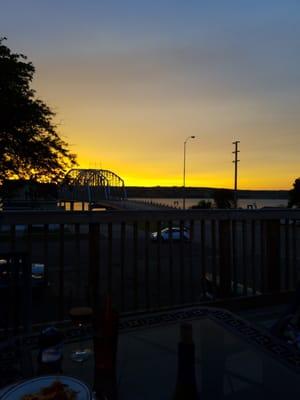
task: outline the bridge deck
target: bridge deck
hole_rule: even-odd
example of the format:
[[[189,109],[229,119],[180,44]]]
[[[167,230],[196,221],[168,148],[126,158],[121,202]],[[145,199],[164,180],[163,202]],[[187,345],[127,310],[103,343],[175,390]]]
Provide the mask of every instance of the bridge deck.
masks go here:
[[[110,200],[110,201],[103,200],[93,204],[91,209],[102,208],[120,210],[156,210],[169,209],[172,208],[167,206],[156,204],[152,204],[145,202],[141,201],[129,200],[118,200],[114,201]]]

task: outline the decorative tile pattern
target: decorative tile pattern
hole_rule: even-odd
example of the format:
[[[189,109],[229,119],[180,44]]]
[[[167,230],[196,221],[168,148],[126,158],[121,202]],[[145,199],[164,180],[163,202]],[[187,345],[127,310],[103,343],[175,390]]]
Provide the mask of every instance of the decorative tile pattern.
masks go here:
[[[153,316],[147,316],[121,321],[120,330],[128,331],[141,328],[163,325],[167,323],[173,323],[201,318],[210,318],[223,326],[234,334],[238,335],[249,343],[255,346],[258,351],[263,351],[272,356],[286,365],[293,368],[294,371],[300,373],[300,352],[295,348],[281,341],[262,329],[257,327],[242,319],[228,311],[219,309],[198,307],[186,310],[163,313]]]
[[[257,327],[226,310],[210,308],[196,307],[192,308],[152,314],[145,314],[134,317],[123,318],[120,322],[119,327],[119,332],[128,332],[136,330],[159,326],[202,318],[208,318],[220,324],[226,329],[239,336],[254,346],[259,351],[263,351],[272,356],[286,365],[293,368],[293,371],[300,373],[300,352],[293,347],[281,341],[262,329]],[[65,341],[69,343],[78,341],[80,334],[78,328],[72,327],[69,322],[65,324],[59,324],[65,335]],[[16,344],[16,348],[9,346],[0,352],[0,366],[16,358],[16,354],[18,346]],[[33,349],[38,347],[39,331],[29,336],[22,338],[23,345]],[[92,338],[93,333],[91,325],[85,328],[83,336],[87,339]]]

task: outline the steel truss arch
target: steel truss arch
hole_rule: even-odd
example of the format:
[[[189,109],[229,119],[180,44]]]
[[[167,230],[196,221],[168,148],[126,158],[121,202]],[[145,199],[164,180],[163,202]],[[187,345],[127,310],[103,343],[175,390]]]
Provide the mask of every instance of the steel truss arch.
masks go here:
[[[126,192],[124,180],[112,171],[103,169],[71,169],[66,175],[62,183],[61,190],[62,196],[66,197],[67,192],[72,193],[73,200],[82,201],[83,197],[86,197],[86,201],[91,202],[102,199],[109,200],[120,200],[126,198]]]

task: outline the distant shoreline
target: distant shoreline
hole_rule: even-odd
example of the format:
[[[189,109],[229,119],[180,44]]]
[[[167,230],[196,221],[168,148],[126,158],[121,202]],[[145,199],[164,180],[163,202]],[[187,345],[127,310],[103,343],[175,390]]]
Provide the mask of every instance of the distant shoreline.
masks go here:
[[[209,188],[205,187],[201,188],[197,187],[186,187],[183,191],[183,187],[165,187],[161,186],[157,187],[147,187],[131,186],[127,186],[126,189],[128,198],[182,198],[184,194],[186,198],[212,198],[215,191],[218,190],[222,190],[219,188]],[[288,196],[289,190],[238,190],[238,197],[241,199],[278,199],[287,200]]]

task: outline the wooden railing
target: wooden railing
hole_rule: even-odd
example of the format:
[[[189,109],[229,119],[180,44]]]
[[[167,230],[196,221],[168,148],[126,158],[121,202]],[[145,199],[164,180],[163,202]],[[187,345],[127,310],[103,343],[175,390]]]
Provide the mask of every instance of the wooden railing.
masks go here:
[[[300,210],[269,209],[265,210],[190,210],[83,212],[28,211],[0,213],[0,253],[13,252],[25,252],[29,257],[30,263],[44,263],[47,283],[43,288],[33,287],[33,321],[65,319],[71,306],[90,304],[94,307],[100,306],[102,297],[109,294],[120,311],[139,311],[199,302],[206,299],[231,298],[260,295],[269,293],[274,294],[294,289],[299,276],[298,272],[299,264]],[[160,232],[164,227],[181,229],[180,240],[164,240]],[[153,231],[159,232],[157,241],[150,240]],[[189,240],[185,240],[184,228],[188,228]]]

